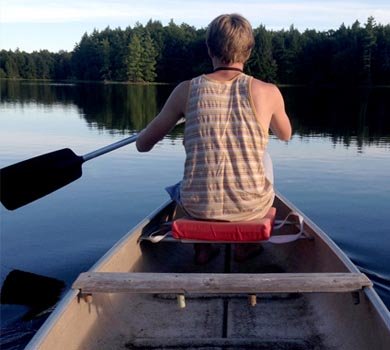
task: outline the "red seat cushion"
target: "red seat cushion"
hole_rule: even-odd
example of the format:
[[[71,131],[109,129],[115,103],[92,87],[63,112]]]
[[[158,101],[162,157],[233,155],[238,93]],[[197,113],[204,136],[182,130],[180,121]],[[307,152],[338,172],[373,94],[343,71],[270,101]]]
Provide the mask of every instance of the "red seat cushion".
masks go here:
[[[249,242],[267,240],[270,238],[273,225],[276,213],[276,208],[272,207],[268,212],[264,218],[250,221],[228,222],[205,221],[192,219],[182,218],[173,221],[172,226],[172,235],[177,239],[182,239],[208,241]]]

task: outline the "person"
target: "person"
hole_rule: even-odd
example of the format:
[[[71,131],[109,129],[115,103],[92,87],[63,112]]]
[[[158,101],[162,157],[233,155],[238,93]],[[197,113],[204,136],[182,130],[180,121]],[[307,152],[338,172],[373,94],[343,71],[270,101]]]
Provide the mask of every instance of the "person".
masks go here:
[[[252,220],[264,217],[273,203],[274,197],[273,185],[266,179],[263,162],[263,155],[268,142],[269,130],[280,139],[286,141],[291,138],[292,131],[290,122],[285,110],[283,97],[276,86],[244,74],[243,69],[254,45],[254,38],[251,24],[239,14],[225,14],[217,17],[209,24],[206,34],[206,44],[214,69],[210,74],[203,74],[188,81],[183,81],[174,89],[160,112],[139,135],[136,144],[138,151],[147,152],[172,129],[181,118],[185,117],[184,144],[186,155],[183,179],[178,185],[169,190],[187,215],[197,219],[233,221]],[[210,244],[195,245],[195,258],[198,263],[208,262],[217,252]],[[240,245],[236,245],[237,261],[253,254],[247,246],[240,250]]]

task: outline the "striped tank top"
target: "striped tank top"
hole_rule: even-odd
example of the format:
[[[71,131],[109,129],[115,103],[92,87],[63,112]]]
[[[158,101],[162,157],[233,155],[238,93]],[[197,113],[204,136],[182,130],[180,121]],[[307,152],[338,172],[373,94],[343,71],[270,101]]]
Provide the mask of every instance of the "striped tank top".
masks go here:
[[[230,221],[251,220],[264,217],[273,203],[274,193],[272,184],[266,179],[262,161],[264,150],[268,142],[268,131],[263,129],[256,118],[255,111],[250,91],[252,77],[240,73],[235,79],[225,82],[212,80],[204,75],[191,79],[187,104],[184,143],[186,158],[183,178],[180,188],[181,203],[188,214],[195,218],[201,219]]]

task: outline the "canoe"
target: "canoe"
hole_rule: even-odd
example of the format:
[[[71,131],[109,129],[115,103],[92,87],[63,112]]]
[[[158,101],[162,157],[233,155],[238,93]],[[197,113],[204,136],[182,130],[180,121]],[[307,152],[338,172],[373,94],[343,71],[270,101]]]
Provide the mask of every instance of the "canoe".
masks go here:
[[[247,262],[236,263],[232,257],[231,244],[220,243],[222,253],[210,263],[200,266],[193,264],[193,245],[175,241],[150,242],[142,240],[172,214],[173,203],[167,202],[148,216],[118,242],[89,270],[79,276],[75,283],[27,346],[27,350],[84,349],[337,349],[390,349],[390,317],[387,309],[373,288],[371,283],[327,235],[289,202],[278,193],[274,205],[277,209],[277,218],[282,219],[291,211],[297,211],[303,216],[305,237],[294,242],[279,244],[264,243],[262,253]],[[294,224],[285,230],[295,230]]]

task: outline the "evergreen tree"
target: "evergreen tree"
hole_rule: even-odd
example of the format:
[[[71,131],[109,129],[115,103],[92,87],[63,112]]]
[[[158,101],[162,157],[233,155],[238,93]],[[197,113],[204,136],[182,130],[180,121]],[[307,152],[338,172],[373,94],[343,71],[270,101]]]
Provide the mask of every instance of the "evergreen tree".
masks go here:
[[[376,45],[374,51],[374,55],[372,63],[372,71],[373,81],[379,84],[390,84],[390,25],[384,26],[380,25],[375,28],[376,38]]]
[[[255,46],[253,50],[250,58],[247,64],[247,66],[249,73],[263,80],[270,82],[275,82],[277,77],[277,66],[276,62],[273,57],[272,46],[272,34],[266,31],[265,27],[261,25],[260,27],[256,29],[254,34],[255,38]]]
[[[117,28],[113,30],[108,27],[102,31],[94,30],[89,36],[86,32],[72,52],[51,53],[46,50],[31,53],[0,50],[0,78],[17,79],[63,79],[132,81],[137,82],[145,81],[178,82],[212,70],[205,43],[205,28],[197,29],[186,24],[177,25],[172,21],[164,27],[159,21],[150,21],[144,26],[137,22],[134,28],[128,27],[124,30]],[[287,30],[269,31],[263,26],[254,29],[255,46],[245,68],[248,73],[264,80],[278,83],[358,85],[363,84],[390,84],[390,25],[376,24],[374,17],[369,17],[364,27],[357,21],[349,27],[342,24],[339,29],[320,32],[309,30],[301,33],[292,26]]]
[[[4,68],[7,78],[15,79],[20,77],[19,74],[19,70],[15,55],[11,52],[10,51],[6,57],[5,56]]]
[[[102,55],[100,55],[99,44],[99,34],[97,30],[93,30],[95,31],[89,36],[86,32],[83,36],[79,44],[75,48],[73,52],[72,63],[73,68],[75,75],[77,79],[86,80],[101,80]]]
[[[27,65],[27,55],[23,52],[22,52],[18,49],[17,49],[14,54],[15,56],[15,60],[18,67],[19,77],[21,78],[25,78],[27,75],[27,70],[28,72]]]
[[[59,80],[74,79],[74,76],[72,75],[71,64],[72,55],[70,52],[62,51],[61,51],[55,54],[54,55],[54,79]]]
[[[24,71],[23,78],[28,79],[35,79],[37,75],[36,71],[36,67],[35,60],[33,55],[26,55],[25,60],[25,67]]]
[[[111,80],[111,74],[110,53],[110,43],[108,39],[109,38],[105,38],[101,41],[100,45],[100,49],[102,57],[102,66],[100,70],[100,74],[102,79],[105,80]]]
[[[150,35],[149,31],[146,30],[142,38],[142,44],[143,48],[142,53],[142,65],[143,77],[145,81],[152,82],[156,79],[156,61],[157,53],[152,39]]]
[[[127,79],[127,64],[128,46],[129,42],[127,38],[126,32],[118,28],[111,32],[110,41],[110,59],[112,79],[119,81],[123,81]]]
[[[362,49],[363,59],[362,57],[363,65],[363,81],[368,84],[372,84],[372,74],[371,76],[372,68],[372,55],[374,47],[376,43],[376,38],[374,32],[376,25],[375,20],[371,15],[368,19],[362,34]]]
[[[132,82],[140,82],[144,80],[143,63],[142,59],[143,57],[143,49],[140,38],[137,34],[133,34],[130,42],[128,46],[128,54],[126,58],[127,74],[127,79]]]

